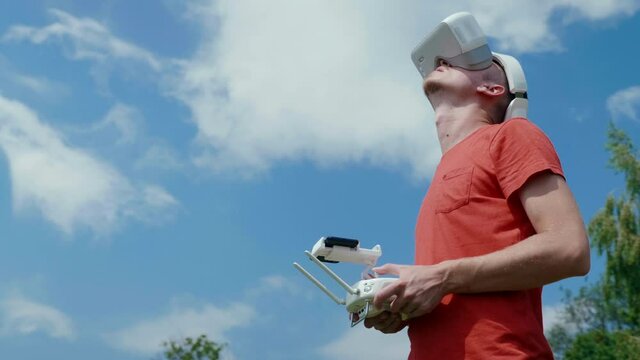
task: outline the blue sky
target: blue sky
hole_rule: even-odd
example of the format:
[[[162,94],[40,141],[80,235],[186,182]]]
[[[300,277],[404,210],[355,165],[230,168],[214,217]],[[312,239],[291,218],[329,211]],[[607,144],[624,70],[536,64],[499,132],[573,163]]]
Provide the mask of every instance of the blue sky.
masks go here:
[[[291,266],[323,234],[358,238],[366,248],[380,243],[385,251],[380,262],[411,263],[416,214],[440,155],[430,106],[421,94],[420,79],[408,56],[413,47],[439,20],[460,9],[473,12],[488,35],[493,49],[519,57],[529,82],[530,117],[553,140],[586,222],[598,211],[608,194],[622,191],[622,178],[607,168],[606,131],[611,119],[640,143],[640,73],[632,63],[640,54],[633,40],[640,36],[639,4],[635,1],[459,1],[446,4],[429,1],[212,1],[111,1],[33,0],[7,4],[0,15],[0,230],[0,357],[16,359],[151,359],[159,353],[162,340],[203,333],[228,344],[225,359],[379,359],[400,358],[408,351],[405,333],[387,337],[359,328],[349,329],[346,313],[309,284]],[[604,265],[596,258],[588,279],[570,279],[544,288],[543,299],[548,323],[556,319],[563,288],[575,288],[598,277]],[[341,264],[335,269],[351,282],[357,280],[361,269]]]

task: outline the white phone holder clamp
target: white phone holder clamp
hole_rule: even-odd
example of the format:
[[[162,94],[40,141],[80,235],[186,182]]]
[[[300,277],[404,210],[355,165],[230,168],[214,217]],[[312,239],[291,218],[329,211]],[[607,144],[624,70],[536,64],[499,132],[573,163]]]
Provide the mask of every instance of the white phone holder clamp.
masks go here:
[[[372,303],[377,292],[392,282],[398,280],[394,278],[374,278],[361,280],[350,286],[322,262],[334,263],[345,262],[374,266],[378,259],[382,254],[380,244],[370,249],[359,248],[359,240],[334,237],[322,237],[314,246],[311,252],[304,251],[308,258],[312,261],[347,291],[346,299],[340,298],[333,293],[323,284],[296,262],[292,265],[328,296],[339,305],[345,305],[346,309],[350,315],[351,327],[355,326],[366,318],[375,316],[388,309],[390,304],[386,304],[382,309],[376,308]]]

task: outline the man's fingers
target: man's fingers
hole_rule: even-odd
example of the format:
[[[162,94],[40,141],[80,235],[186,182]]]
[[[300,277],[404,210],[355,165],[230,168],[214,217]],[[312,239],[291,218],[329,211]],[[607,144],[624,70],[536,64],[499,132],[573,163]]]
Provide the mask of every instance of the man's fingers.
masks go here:
[[[383,275],[388,274],[395,275],[399,275],[399,273],[402,267],[401,265],[393,264],[385,264],[385,265],[371,269],[378,274]]]
[[[394,281],[389,285],[381,289],[376,295],[373,302],[374,306],[378,308],[382,308],[385,301],[389,298],[394,295],[398,296],[401,294],[403,285],[398,281]]]
[[[378,331],[383,331],[389,327],[389,326],[395,322],[395,316],[391,315],[390,316],[374,325],[375,329],[380,330]]]
[[[374,317],[366,318],[364,322],[365,327],[369,328],[373,328],[381,332],[386,334],[395,333],[403,329],[407,324],[398,314],[394,314],[387,311],[385,311],[380,314]]]
[[[389,327],[386,329],[388,332],[389,333],[395,333],[401,330],[406,326],[406,322],[402,319],[401,318],[397,318],[395,322]]]
[[[364,321],[364,326],[367,328],[372,328],[376,323],[376,322],[375,318],[366,318]]]
[[[393,313],[397,313],[402,312],[401,310],[406,307],[407,307],[407,300],[406,298],[402,296],[402,297],[399,296],[394,299],[391,303],[390,307],[390,311]]]
[[[406,320],[407,319],[415,317],[414,311],[415,312],[419,309],[419,305],[417,305],[414,303],[407,303],[398,311],[402,314]]]
[[[375,326],[380,323],[385,321],[389,318],[390,314],[388,311],[386,311],[374,317],[366,318],[364,322],[365,327],[370,328]]]
[[[394,333],[395,333],[402,329],[407,324],[398,316],[394,316],[389,319],[389,321],[385,324],[386,326],[377,330],[387,334]]]
[[[422,316],[431,312],[439,302],[435,303],[424,303],[420,304],[414,309],[408,313],[407,314],[407,319],[409,318],[413,318]]]

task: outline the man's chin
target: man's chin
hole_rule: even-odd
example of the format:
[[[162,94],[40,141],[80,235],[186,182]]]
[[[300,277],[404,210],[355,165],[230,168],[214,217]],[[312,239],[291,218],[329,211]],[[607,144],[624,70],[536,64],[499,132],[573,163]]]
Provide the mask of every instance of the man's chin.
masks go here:
[[[439,92],[443,90],[443,87],[441,83],[428,79],[423,83],[423,88],[424,94],[428,97]]]

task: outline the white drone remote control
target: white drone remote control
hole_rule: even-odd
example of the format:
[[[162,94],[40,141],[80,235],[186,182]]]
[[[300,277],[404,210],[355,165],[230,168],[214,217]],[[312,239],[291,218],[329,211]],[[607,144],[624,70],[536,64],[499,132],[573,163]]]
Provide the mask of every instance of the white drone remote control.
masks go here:
[[[371,249],[360,249],[358,240],[333,237],[323,237],[316,243],[311,252],[305,251],[306,255],[347,291],[346,300],[336,296],[324,285],[297,263],[292,263],[296,268],[334,301],[340,305],[344,305],[349,313],[352,327],[361,322],[366,318],[376,316],[389,308],[389,304],[385,304],[384,308],[380,309],[373,306],[373,300],[377,292],[392,282],[398,280],[394,278],[374,278],[361,280],[350,286],[322,262],[334,263],[339,262],[349,262],[374,266],[381,254],[381,247],[377,245]]]
[[[398,279],[392,278],[373,278],[371,279],[361,280],[351,287],[357,290],[357,294],[347,293],[346,302],[346,308],[350,315],[351,322],[353,327],[366,318],[376,316],[386,310],[389,310],[389,302],[382,309],[376,308],[373,304],[373,300],[378,291]]]

